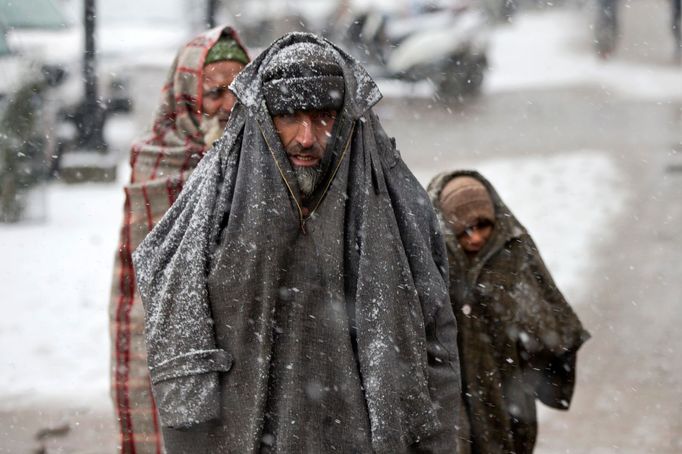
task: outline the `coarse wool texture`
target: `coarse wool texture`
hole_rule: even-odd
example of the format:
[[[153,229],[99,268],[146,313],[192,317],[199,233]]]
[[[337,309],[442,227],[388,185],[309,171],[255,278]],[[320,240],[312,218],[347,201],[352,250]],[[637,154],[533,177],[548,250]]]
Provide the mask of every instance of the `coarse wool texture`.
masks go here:
[[[356,61],[328,41],[311,34],[293,33],[277,40],[237,77],[232,87],[239,100],[222,138],[197,168],[179,198],[134,254],[137,278],[147,314],[146,328],[150,368],[168,452],[378,452],[452,452],[457,450],[461,391],[456,340],[456,321],[448,300],[446,251],[428,196],[406,166],[370,108],[382,97],[373,81]],[[280,49],[302,41],[330,48],[343,70],[346,87],[344,106],[337,116],[327,152],[334,154],[334,163],[317,191],[304,201],[262,96],[262,70]]]
[[[273,115],[291,114],[296,111],[303,110],[337,110],[342,106],[344,98],[344,80],[341,68],[337,64],[332,53],[324,47],[313,45],[309,43],[301,43],[294,46],[290,46],[278,54],[276,59],[270,62],[268,69],[263,73],[263,96],[269,111]]]
[[[440,220],[448,251],[450,270],[450,296],[459,327],[458,340],[464,393],[469,425],[472,453],[509,454],[530,454],[533,450],[537,434],[536,399],[553,408],[565,410],[569,407],[574,389],[577,351],[590,336],[555,284],[530,236],[504,203],[490,183],[478,172],[461,170],[442,174],[433,179],[427,189]],[[441,212],[441,192],[448,182],[463,176],[475,178],[486,187],[494,205],[496,216],[493,234],[484,247],[473,259],[467,257]]]
[[[157,411],[151,390],[144,338],[144,312],[135,283],[131,253],[175,201],[186,181],[208,148],[201,131],[201,105],[203,68],[206,54],[220,36],[227,35],[240,42],[236,33],[231,27],[217,27],[194,38],[180,49],[169,71],[162,89],[160,103],[155,114],[150,133],[133,144],[130,153],[131,178],[125,189],[124,216],[116,255],[109,310],[111,345],[111,391],[119,434],[119,451],[123,453],[160,453],[163,449]]]

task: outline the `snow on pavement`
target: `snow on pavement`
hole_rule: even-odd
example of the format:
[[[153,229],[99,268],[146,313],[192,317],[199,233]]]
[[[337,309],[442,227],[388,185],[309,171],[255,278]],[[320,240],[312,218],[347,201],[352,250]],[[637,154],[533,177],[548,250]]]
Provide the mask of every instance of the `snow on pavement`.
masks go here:
[[[490,94],[517,89],[587,84],[596,84],[614,91],[620,96],[646,100],[669,99],[682,99],[682,66],[659,66],[615,60],[605,62],[597,58],[590,47],[584,48],[580,46],[584,41],[588,26],[586,11],[570,9],[558,9],[550,11],[525,13],[517,16],[512,24],[496,29],[492,37],[489,56],[490,68],[484,88],[485,92]]]
[[[3,406],[48,398],[75,399],[79,402],[101,401],[109,391],[108,374],[109,352],[107,302],[123,203],[121,186],[111,184],[68,186],[54,183],[47,188],[48,220],[41,224],[0,225],[0,247],[3,259],[0,263],[0,276],[3,282],[0,303],[0,349],[3,353],[0,362],[0,393]]]

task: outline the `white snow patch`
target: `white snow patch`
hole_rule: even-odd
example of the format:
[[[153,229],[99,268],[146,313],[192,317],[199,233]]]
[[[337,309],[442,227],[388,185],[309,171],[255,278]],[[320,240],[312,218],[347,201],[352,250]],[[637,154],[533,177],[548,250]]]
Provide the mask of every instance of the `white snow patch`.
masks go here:
[[[374,79],[383,96],[388,98],[405,96],[413,98],[431,98],[434,94],[434,88],[432,82],[425,80],[412,83],[394,79]]]
[[[47,187],[47,223],[0,225],[2,297],[0,301],[0,349],[3,353],[0,362],[0,385],[3,407],[19,402],[50,398],[76,398],[80,402],[106,402],[109,389],[109,362],[108,305],[114,258],[122,215],[123,195],[120,185],[109,184],[69,186],[55,184]]]
[[[586,41],[584,35],[588,30],[584,11],[569,9],[559,9],[539,12],[527,12],[516,16],[513,23],[496,29],[493,34],[489,55],[490,70],[484,83],[484,92],[491,93],[528,88],[534,89],[567,85],[596,84],[615,91],[620,95],[637,99],[682,99],[682,67],[666,67],[613,60],[606,62],[599,60],[589,46],[581,48],[580,43]]]

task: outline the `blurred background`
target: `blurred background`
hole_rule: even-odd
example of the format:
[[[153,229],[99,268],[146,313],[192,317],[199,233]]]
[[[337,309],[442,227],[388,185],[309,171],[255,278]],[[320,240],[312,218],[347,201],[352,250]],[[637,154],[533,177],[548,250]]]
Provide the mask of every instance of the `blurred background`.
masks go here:
[[[122,187],[129,175],[127,159],[131,142],[149,128],[163,79],[179,46],[207,27],[229,23],[239,31],[252,57],[285,32],[302,29],[326,36],[365,64],[385,96],[375,109],[388,133],[395,137],[403,158],[424,185],[439,171],[469,167],[483,172],[534,237],[554,277],[593,337],[581,350],[576,393],[569,413],[541,409],[537,453],[682,453],[682,309],[682,75],[679,18],[673,15],[674,0],[119,0],[0,0],[0,427],[0,453],[114,453],[117,441],[109,392],[109,341],[107,308],[123,203]]]

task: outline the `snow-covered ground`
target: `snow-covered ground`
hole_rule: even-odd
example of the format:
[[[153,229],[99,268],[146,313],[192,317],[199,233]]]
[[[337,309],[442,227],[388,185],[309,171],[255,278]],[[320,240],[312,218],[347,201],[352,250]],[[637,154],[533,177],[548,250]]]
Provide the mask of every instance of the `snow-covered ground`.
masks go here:
[[[587,24],[585,11],[567,9],[523,14],[516,17],[513,23],[495,31],[491,39],[490,69],[489,76],[485,83],[486,93],[492,93],[527,88],[540,88],[563,85],[595,84],[607,88],[620,96],[651,100],[666,99],[682,99],[682,69],[679,65],[659,66],[615,60],[605,62],[597,58],[593,52],[586,53],[579,45],[584,39]],[[665,43],[656,43],[662,47]]]
[[[0,225],[0,278],[2,285],[0,328],[0,406],[15,406],[46,399],[73,400],[98,405],[108,405],[109,340],[107,308],[114,255],[122,211],[122,190],[119,184],[67,186],[54,184],[47,188],[48,217],[46,223]],[[477,166],[492,182],[517,216],[530,230],[560,286],[572,300],[580,299],[580,284],[589,272],[589,257],[576,255],[575,251],[585,251],[600,243],[602,228],[623,204],[627,193],[617,166],[606,154],[591,150],[570,150],[564,155],[488,161]],[[514,23],[497,30],[493,37],[490,74],[485,87],[486,93],[532,87],[593,83],[605,85],[627,96],[682,98],[682,73],[679,67],[650,67],[611,62],[605,67],[591,56],[577,53],[567,44],[573,33],[574,13],[545,12],[519,16]],[[427,182],[433,174],[417,174],[421,182]]]
[[[0,229],[2,296],[0,300],[0,350],[2,354],[0,361],[0,392],[3,405],[13,405],[50,398],[96,403],[103,402],[108,391],[108,372],[109,350],[107,312],[108,295],[122,210],[122,191],[119,185],[89,185],[69,186],[57,184],[47,187],[47,223],[14,226],[2,225]]]

